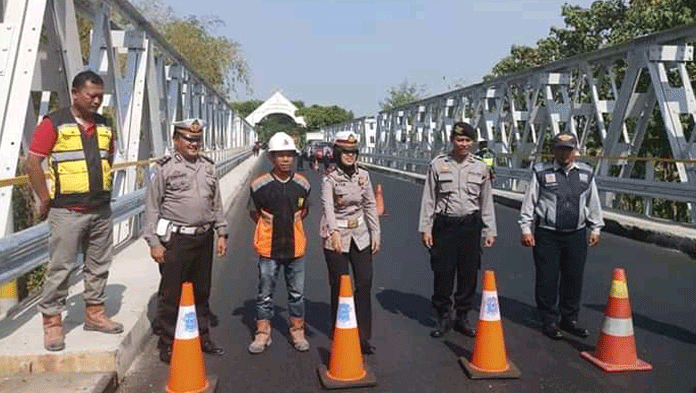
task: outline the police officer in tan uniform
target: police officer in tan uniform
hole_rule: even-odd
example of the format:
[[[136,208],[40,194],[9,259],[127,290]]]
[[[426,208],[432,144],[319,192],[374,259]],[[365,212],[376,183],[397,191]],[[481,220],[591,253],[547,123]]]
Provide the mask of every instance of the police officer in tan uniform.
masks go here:
[[[427,173],[422,196],[419,230],[422,234],[424,245],[429,249],[431,266],[434,273],[434,293],[432,297],[432,304],[438,315],[437,326],[430,336],[437,338],[445,334],[451,327],[451,297],[456,276],[457,288],[454,295],[456,315],[455,330],[471,337],[475,336],[475,330],[468,320],[468,313],[473,307],[478,271],[481,259],[481,236],[485,247],[492,247],[497,237],[494,207],[491,189],[491,171],[480,158],[474,156],[471,151],[476,138],[476,130],[470,125],[463,122],[454,123],[450,136],[453,149],[448,153],[433,158]]]
[[[324,252],[328,269],[331,294],[332,320],[335,324],[338,302],[340,275],[349,274],[349,264],[352,268],[355,290],[356,312],[362,352],[366,354],[373,354],[375,347],[370,343],[372,322],[371,299],[372,275],[372,255],[380,249],[380,225],[376,209],[376,200],[368,172],[363,168],[357,165],[358,143],[356,135],[351,132],[341,132],[336,135],[333,154],[336,163],[329,168],[323,179],[321,196],[323,212],[320,224],[320,235],[324,242]]]
[[[158,303],[154,329],[159,338],[160,359],[166,363],[170,362],[182,283],[193,282],[198,326],[204,352],[221,356],[225,352],[211,341],[209,335],[209,301],[214,242],[218,256],[225,255],[227,247],[227,224],[223,212],[217,175],[214,162],[209,158],[198,154],[205,123],[202,119],[188,119],[176,123],[173,138],[175,153],[158,160],[151,173],[147,192],[145,218],[146,224],[144,237],[150,247],[152,259],[159,264],[161,280],[158,292]]]

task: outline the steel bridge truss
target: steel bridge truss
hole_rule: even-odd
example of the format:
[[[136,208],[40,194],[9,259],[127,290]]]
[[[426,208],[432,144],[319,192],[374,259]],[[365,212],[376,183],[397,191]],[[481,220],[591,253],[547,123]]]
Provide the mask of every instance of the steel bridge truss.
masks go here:
[[[138,12],[130,3],[123,0],[0,0],[0,143],[0,180],[16,177],[19,156],[27,153],[31,135],[38,120],[52,109],[70,105],[70,87],[73,76],[84,69],[91,69],[101,74],[105,81],[104,114],[112,118],[117,134],[116,170],[114,176],[114,197],[125,196],[143,186],[142,177],[133,165],[124,165],[160,156],[171,151],[172,121],[198,116],[208,122],[203,149],[216,160],[225,160],[256,139],[253,128],[236,114],[226,98],[203,80],[190,66]],[[0,187],[0,235],[12,232],[11,200],[13,186]],[[79,17],[89,21],[92,26],[89,53],[85,53],[86,65],[83,60],[78,25]],[[127,221],[120,229],[121,237],[130,231]]]
[[[696,77],[687,71],[687,64],[693,62],[693,46],[688,43],[696,40],[696,23],[682,27],[642,37],[622,45],[584,54],[518,73],[433,96],[377,115],[376,147],[366,150],[363,158],[379,164],[423,173],[432,156],[447,149],[449,133],[454,122],[462,120],[476,127],[480,140],[486,140],[498,156],[497,177],[507,179],[498,186],[517,190],[525,185],[530,175],[529,169],[546,149],[549,140],[557,133],[567,131],[578,135],[580,155],[596,155],[596,170],[598,186],[605,196],[604,201],[609,207],[617,193],[644,197],[645,214],[651,215],[652,197],[689,203],[692,223],[696,223],[696,161],[696,101],[691,83]],[[655,160],[644,150],[649,121],[659,119],[663,127],[662,137],[668,140],[671,154],[668,160]],[[339,130],[351,129],[361,134],[361,140],[366,140],[364,128],[353,121],[328,127],[325,131],[329,137]],[[675,179],[655,179],[655,162],[671,166]],[[634,168],[638,162],[645,163],[645,175],[637,176]]]

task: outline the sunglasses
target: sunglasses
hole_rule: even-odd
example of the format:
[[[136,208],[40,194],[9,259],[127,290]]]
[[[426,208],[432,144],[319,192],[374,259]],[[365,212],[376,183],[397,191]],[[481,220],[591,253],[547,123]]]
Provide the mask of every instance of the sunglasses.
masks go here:
[[[202,141],[200,137],[192,137],[187,135],[183,133],[178,133],[179,136],[183,139],[191,143],[198,142]]]

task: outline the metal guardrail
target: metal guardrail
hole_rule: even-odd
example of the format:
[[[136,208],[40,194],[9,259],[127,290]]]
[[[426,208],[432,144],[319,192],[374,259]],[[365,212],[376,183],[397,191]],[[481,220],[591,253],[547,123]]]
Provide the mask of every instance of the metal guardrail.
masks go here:
[[[641,179],[623,178],[596,175],[595,179],[599,191],[623,194],[629,194],[646,198],[662,199],[696,204],[696,188],[693,183],[671,182],[661,182]],[[418,167],[421,171],[411,168],[410,172],[424,174],[431,160],[427,158],[407,157],[396,155],[361,153],[361,157],[373,159],[372,163],[380,163],[386,166],[396,165],[396,169],[410,171],[407,165]],[[530,181],[532,170],[499,166],[496,169],[496,177],[525,181]],[[497,188],[510,189],[499,181]]]
[[[4,237],[0,238],[0,283],[17,278],[46,262],[49,258],[48,245],[49,228],[47,222],[42,223]],[[140,215],[145,211],[144,203],[146,189],[143,188],[112,201],[111,207],[114,225],[131,218],[136,218],[137,222],[132,231],[132,236],[116,245],[120,249],[139,237],[142,231],[142,223]],[[242,161],[251,155],[251,149],[243,149],[224,161],[215,164],[221,178]]]

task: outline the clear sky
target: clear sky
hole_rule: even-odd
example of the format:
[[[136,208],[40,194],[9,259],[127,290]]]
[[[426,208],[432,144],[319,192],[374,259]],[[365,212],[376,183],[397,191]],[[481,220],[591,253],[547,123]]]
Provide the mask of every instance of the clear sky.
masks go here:
[[[253,94],[248,95],[241,90],[233,100],[266,99],[278,90],[290,100],[301,100],[308,104],[337,105],[354,112],[356,117],[376,114],[388,88],[399,85],[406,77],[410,83],[426,86],[426,96],[444,92],[458,82],[468,85],[480,82],[496,62],[508,54],[511,45],[534,45],[537,40],[548,35],[551,26],[564,26],[559,10],[566,1],[496,0],[412,1],[293,1],[271,0],[232,1],[224,0],[164,0],[179,15],[218,16],[227,24],[214,32],[239,42],[252,72]],[[588,7],[592,0],[567,0],[568,3]]]

